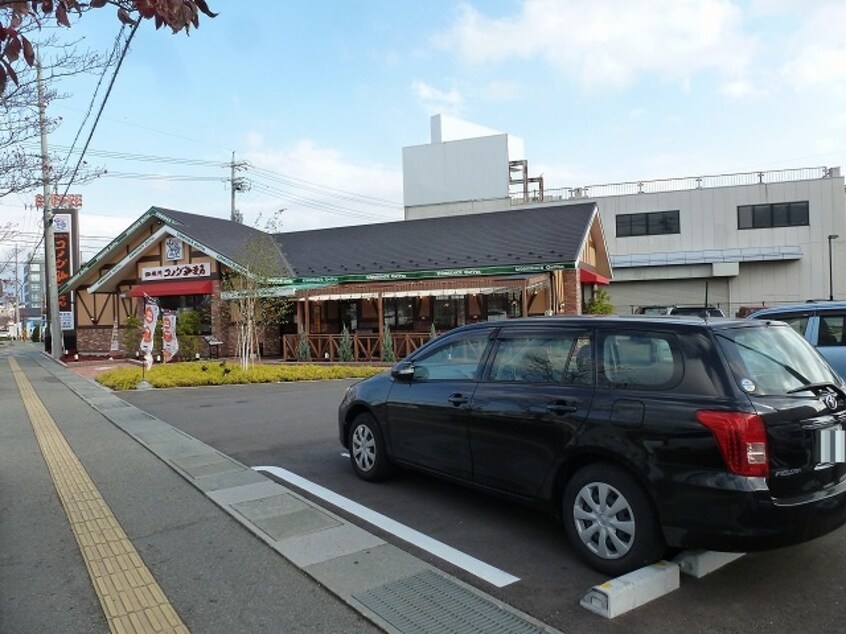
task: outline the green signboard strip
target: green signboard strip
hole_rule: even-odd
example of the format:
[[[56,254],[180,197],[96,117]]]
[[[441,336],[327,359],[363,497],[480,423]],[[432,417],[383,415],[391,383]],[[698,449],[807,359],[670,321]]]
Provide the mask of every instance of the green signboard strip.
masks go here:
[[[325,276],[286,278],[277,281],[282,285],[328,284],[338,284],[394,281],[396,282],[432,279],[474,277],[499,275],[532,274],[575,268],[575,262],[558,262],[552,263],[468,268],[424,270],[400,272],[361,274],[354,274],[338,276]]]

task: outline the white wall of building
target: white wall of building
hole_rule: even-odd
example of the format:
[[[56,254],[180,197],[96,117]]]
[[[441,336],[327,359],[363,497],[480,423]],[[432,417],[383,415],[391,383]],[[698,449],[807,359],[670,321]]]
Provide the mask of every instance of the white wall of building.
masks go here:
[[[403,148],[403,181],[405,206],[420,206],[446,204],[456,201],[468,201],[481,202],[508,197],[510,172],[509,161],[524,159],[524,147],[522,139],[448,115],[439,114],[431,117],[430,143]],[[495,210],[487,206],[484,211]]]
[[[633,305],[702,303],[707,281],[709,302],[721,305],[727,314],[734,314],[741,306],[766,305],[829,298],[829,265],[833,276],[833,296],[846,301],[846,186],[838,168],[817,168],[627,183],[556,190],[546,189],[543,202],[536,201],[537,189],[526,200],[510,198],[508,161],[522,158],[522,141],[510,156],[509,137],[505,134],[462,139],[459,125],[436,117],[432,121],[432,144],[403,148],[405,219],[490,212],[567,203],[597,202],[614,271],[609,293],[619,313],[627,313]],[[808,226],[746,229],[738,228],[738,206],[801,202],[808,202]],[[617,238],[617,219],[620,215],[678,210],[679,233]],[[829,261],[829,235],[840,236],[831,242],[832,257]]]
[[[463,201],[493,199],[508,197],[509,164],[508,135],[500,135],[414,146],[403,148],[403,186],[405,205],[427,205],[459,200]]]

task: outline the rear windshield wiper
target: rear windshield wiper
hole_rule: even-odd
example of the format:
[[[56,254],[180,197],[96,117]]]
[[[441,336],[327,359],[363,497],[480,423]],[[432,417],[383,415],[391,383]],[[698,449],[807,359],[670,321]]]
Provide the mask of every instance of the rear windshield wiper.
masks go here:
[[[846,394],[840,386],[830,382],[821,382],[817,383],[809,383],[786,391],[786,394],[792,394],[807,391],[811,391],[816,392],[817,390],[830,389],[836,392],[842,398],[846,398]]]

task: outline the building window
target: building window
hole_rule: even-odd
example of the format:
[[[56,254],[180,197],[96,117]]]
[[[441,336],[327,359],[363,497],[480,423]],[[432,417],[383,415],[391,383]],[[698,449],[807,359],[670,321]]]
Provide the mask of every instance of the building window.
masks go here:
[[[616,220],[616,237],[622,237],[671,234],[680,234],[679,210],[617,215]]]
[[[808,201],[738,206],[738,229],[752,229],[782,227],[803,226],[809,226],[809,205]]]

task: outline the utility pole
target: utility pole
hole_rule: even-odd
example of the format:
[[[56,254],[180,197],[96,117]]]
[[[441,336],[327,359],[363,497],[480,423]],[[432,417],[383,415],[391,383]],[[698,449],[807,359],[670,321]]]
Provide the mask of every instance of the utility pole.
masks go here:
[[[43,216],[44,236],[45,264],[46,269],[45,276],[47,287],[47,310],[49,318],[49,326],[51,338],[51,355],[57,359],[61,358],[63,350],[63,336],[59,312],[58,287],[53,222],[53,216],[51,206],[50,167],[47,143],[46,104],[40,60],[40,55],[36,63],[41,148],[42,160],[42,175],[44,206]]]
[[[249,181],[243,177],[236,177],[236,172],[247,168],[247,162],[235,162],[235,152],[233,151],[230,166],[230,183],[231,205],[231,213],[230,220],[234,222],[243,223],[243,216],[236,208],[236,192],[248,191],[250,187]]]
[[[20,295],[21,297],[18,267],[18,247],[16,243],[15,248],[15,316],[16,330],[15,334],[17,339],[19,340],[23,339],[21,331],[22,332],[20,316]]]

